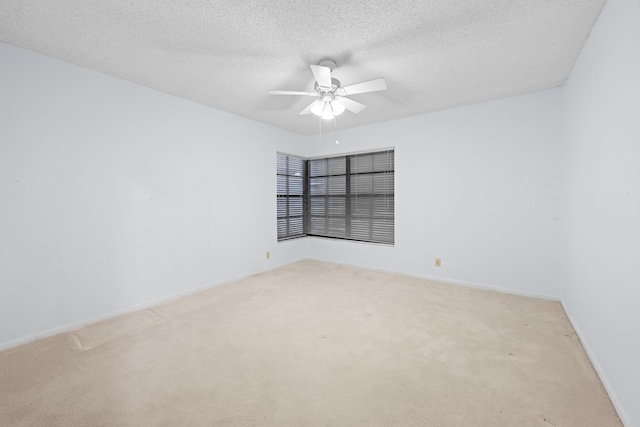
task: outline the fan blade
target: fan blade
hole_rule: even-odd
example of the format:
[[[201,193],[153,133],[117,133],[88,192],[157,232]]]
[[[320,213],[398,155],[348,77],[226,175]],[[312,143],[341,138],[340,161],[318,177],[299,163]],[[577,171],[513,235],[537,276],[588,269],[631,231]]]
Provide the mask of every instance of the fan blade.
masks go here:
[[[381,78],[371,80],[350,85],[343,87],[342,89],[346,95],[351,95],[370,92],[378,91],[387,89],[386,81],[382,78]]]
[[[331,69],[327,67],[316,65],[309,65],[317,82],[319,86],[326,87],[330,88],[332,86],[331,79]]]
[[[311,96],[315,96],[318,94],[316,93],[305,92],[299,91],[289,91],[273,90],[269,90],[268,93],[272,95],[290,95]]]
[[[310,104],[304,109],[299,113],[299,115],[303,115],[310,114],[311,112],[311,107],[318,102],[320,101],[318,100],[316,100]]]
[[[345,106],[345,108],[354,113],[358,113],[366,108],[366,105],[360,103],[352,100],[351,99],[339,96],[336,96],[335,99],[339,102]]]

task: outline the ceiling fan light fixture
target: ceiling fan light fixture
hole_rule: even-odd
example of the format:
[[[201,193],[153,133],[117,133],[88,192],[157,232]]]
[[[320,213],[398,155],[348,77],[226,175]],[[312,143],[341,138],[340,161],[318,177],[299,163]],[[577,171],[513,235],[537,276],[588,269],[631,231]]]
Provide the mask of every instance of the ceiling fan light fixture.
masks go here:
[[[341,114],[346,110],[345,106],[341,103],[335,100],[325,96],[321,99],[317,100],[314,104],[311,105],[310,110],[313,114],[326,120],[330,120]]]

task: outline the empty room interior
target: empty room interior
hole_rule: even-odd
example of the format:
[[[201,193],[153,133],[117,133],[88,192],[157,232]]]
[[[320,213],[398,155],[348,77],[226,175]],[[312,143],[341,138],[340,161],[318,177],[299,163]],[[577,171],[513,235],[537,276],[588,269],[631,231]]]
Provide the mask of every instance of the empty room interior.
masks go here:
[[[0,0],[0,425],[447,426],[640,426],[640,1],[627,0],[327,2],[251,1],[100,2]]]

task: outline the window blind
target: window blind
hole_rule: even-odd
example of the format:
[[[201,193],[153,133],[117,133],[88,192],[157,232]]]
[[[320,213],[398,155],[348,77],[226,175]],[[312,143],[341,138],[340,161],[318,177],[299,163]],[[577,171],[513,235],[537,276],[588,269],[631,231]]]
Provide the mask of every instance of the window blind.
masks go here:
[[[295,237],[300,237],[305,235],[304,226],[304,200],[305,160],[300,158],[277,153],[277,234],[278,240],[282,240]]]
[[[307,234],[311,235],[390,244],[394,244],[394,150],[309,160],[309,205]]]

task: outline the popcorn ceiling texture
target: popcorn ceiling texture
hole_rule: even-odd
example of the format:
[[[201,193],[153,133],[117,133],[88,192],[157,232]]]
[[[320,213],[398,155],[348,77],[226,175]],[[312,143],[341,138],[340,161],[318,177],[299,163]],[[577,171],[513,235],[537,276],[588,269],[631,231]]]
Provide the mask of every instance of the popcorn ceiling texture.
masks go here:
[[[565,82],[606,0],[486,0],[322,1],[225,1],[183,0],[168,1],[0,0],[0,42],[31,50],[194,101],[302,134],[317,133],[317,117],[296,115],[311,101],[308,97],[268,96],[267,89],[313,90],[313,78],[308,66],[328,57],[338,61],[334,76],[345,85],[380,77],[387,79],[388,91],[352,96],[369,107],[359,114],[346,113],[337,120],[341,129],[555,87]]]

